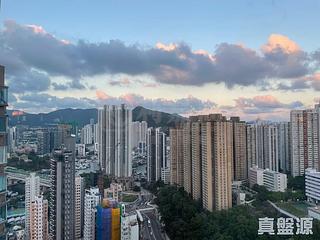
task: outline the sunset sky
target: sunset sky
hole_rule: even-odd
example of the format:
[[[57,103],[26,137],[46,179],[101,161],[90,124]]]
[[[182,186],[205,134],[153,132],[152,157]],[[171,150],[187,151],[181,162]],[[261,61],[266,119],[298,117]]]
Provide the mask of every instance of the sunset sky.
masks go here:
[[[320,100],[320,79],[320,1],[273,0],[230,1],[169,1],[131,0],[97,1],[81,0],[57,1],[29,0],[3,0],[0,15],[1,24],[0,39],[0,63],[6,67],[6,79],[10,94],[10,108],[31,112],[46,112],[61,108],[86,108],[99,107],[105,104],[116,104],[125,103],[132,107],[139,105],[156,110],[186,115],[220,112],[229,116],[238,115],[247,120],[259,119],[272,120],[288,120],[290,110],[310,107]]]

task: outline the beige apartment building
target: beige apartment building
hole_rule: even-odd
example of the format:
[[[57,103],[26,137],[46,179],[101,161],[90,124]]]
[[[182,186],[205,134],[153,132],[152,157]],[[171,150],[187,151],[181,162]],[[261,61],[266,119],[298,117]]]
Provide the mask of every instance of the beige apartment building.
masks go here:
[[[175,184],[181,186],[183,186],[184,182],[184,171],[183,150],[183,127],[179,127],[174,129],[170,129],[170,171],[171,169],[170,176],[170,182],[171,184]]]
[[[240,117],[231,117],[230,121],[232,122],[233,134],[233,163],[232,161],[233,167],[232,165],[233,171],[233,176],[232,180],[235,181],[242,181],[248,179],[247,155],[247,150],[246,152],[247,147],[246,140],[246,122],[244,121],[240,121]]]
[[[202,123],[201,133],[202,179],[202,201],[203,207],[210,211],[215,210],[227,209],[232,207],[232,179],[233,171],[232,173],[233,150],[233,129],[232,122],[226,121],[224,117],[220,115],[215,115],[213,119],[213,115],[209,122]]]
[[[30,239],[47,240],[48,238],[48,201],[42,198],[44,197],[40,195],[35,197],[34,201],[31,202],[30,207]]]
[[[232,179],[236,179],[243,180],[247,178],[246,151],[246,127],[245,122],[240,121],[238,117],[230,120],[220,114],[211,114],[209,115],[194,116],[190,117],[188,122],[183,124],[183,129],[182,136],[178,133],[177,129],[170,129],[170,135],[172,143],[171,148],[173,156],[179,156],[182,152],[183,166],[183,184],[177,184],[183,186],[186,191],[196,200],[201,200],[204,208],[210,211],[232,208]],[[177,179],[177,162],[175,158],[172,158],[171,167],[171,179]],[[176,142],[182,140],[183,145]]]
[[[192,194],[192,167],[191,158],[192,154],[191,149],[191,124],[192,123],[188,122],[183,125],[183,151],[184,169],[183,176],[184,180],[183,184],[184,190],[190,194]]]
[[[193,199],[198,200],[200,200],[202,196],[201,181],[202,183],[201,176],[202,176],[201,171],[201,122],[192,122],[191,125],[191,162],[192,170],[191,174],[192,188],[192,195]]]

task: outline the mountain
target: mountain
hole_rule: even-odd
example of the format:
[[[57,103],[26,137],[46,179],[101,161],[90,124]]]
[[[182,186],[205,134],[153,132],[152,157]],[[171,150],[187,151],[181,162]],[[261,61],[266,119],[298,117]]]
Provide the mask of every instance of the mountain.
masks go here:
[[[172,127],[176,125],[178,123],[182,122],[186,120],[185,118],[177,114],[171,114],[163,112],[151,110],[140,106],[139,106],[135,108],[134,107],[132,115],[133,121],[145,121],[148,123],[148,127]]]
[[[90,119],[94,119],[94,122],[97,122],[97,109],[74,109],[69,108],[65,109],[62,109],[47,113],[32,114],[19,111],[8,110],[9,120],[9,125],[13,126],[21,124],[22,125],[27,125],[32,127],[39,126],[41,127],[55,124],[64,123],[73,123],[81,127],[90,122]],[[186,119],[176,114],[172,114],[156,111],[155,111],[138,106],[139,107],[134,108],[132,113],[133,121],[147,121],[149,127],[162,127],[166,126],[170,127],[175,125],[176,123],[181,122]]]

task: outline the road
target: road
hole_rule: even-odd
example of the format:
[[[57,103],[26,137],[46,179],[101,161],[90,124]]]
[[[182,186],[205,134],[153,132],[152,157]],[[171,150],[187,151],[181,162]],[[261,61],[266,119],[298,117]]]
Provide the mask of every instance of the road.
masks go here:
[[[134,211],[139,210],[143,218],[143,222],[141,224],[141,235],[143,240],[163,240],[165,239],[164,234],[161,229],[161,225],[159,221],[156,213],[156,209],[148,203],[153,199],[153,195],[147,191],[143,189],[142,188],[141,194],[138,199],[134,202],[130,204],[126,205],[126,212],[130,212]]]
[[[144,229],[146,224],[147,226],[147,234],[144,236],[148,237],[146,239],[160,240],[164,240],[165,239],[162,232],[161,231],[161,227],[160,223],[157,218],[154,210],[150,210],[143,212],[142,215],[144,219],[144,227],[143,225]]]

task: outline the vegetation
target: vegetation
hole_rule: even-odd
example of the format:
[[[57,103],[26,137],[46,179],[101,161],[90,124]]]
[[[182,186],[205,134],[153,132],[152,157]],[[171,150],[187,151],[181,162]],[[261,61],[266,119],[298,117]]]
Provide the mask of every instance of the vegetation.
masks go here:
[[[127,194],[122,194],[122,201],[125,202],[135,202],[133,201],[137,200],[138,196],[137,195],[129,194],[131,195]]]
[[[18,157],[9,158],[8,161],[7,166],[15,167],[19,169],[22,169],[28,171],[39,171],[43,169],[49,169],[50,167],[50,157],[48,156],[41,157],[37,156],[34,152],[30,152],[28,155],[28,159],[32,160],[28,162],[26,162]]]
[[[303,202],[280,202],[276,204],[276,205],[290,213],[298,217],[307,217],[308,215],[308,209],[307,211],[308,205]]]
[[[241,240],[260,239],[287,239],[288,236],[267,235],[257,236],[258,226],[258,218],[263,217],[270,217],[277,218],[281,216],[264,200],[266,193],[260,194],[261,199],[257,201],[251,206],[239,206],[226,210],[210,212],[203,210],[198,202],[194,201],[182,188],[178,188],[174,186],[164,186],[158,182],[148,188],[153,189],[157,197],[156,200],[161,216],[161,220],[165,225],[165,229],[171,240],[190,239],[196,240],[223,239],[237,239]],[[294,236],[290,239],[320,239],[320,223],[314,220],[313,233],[311,236],[299,235]]]
[[[257,192],[256,199],[256,200],[260,202],[264,201],[269,200],[273,202],[288,201],[300,201],[305,200],[305,195],[303,190],[297,189],[295,190],[291,188],[291,189],[288,188],[286,192],[272,192],[267,190],[266,187],[262,186],[260,186],[256,184],[257,185],[254,185],[252,189]]]

